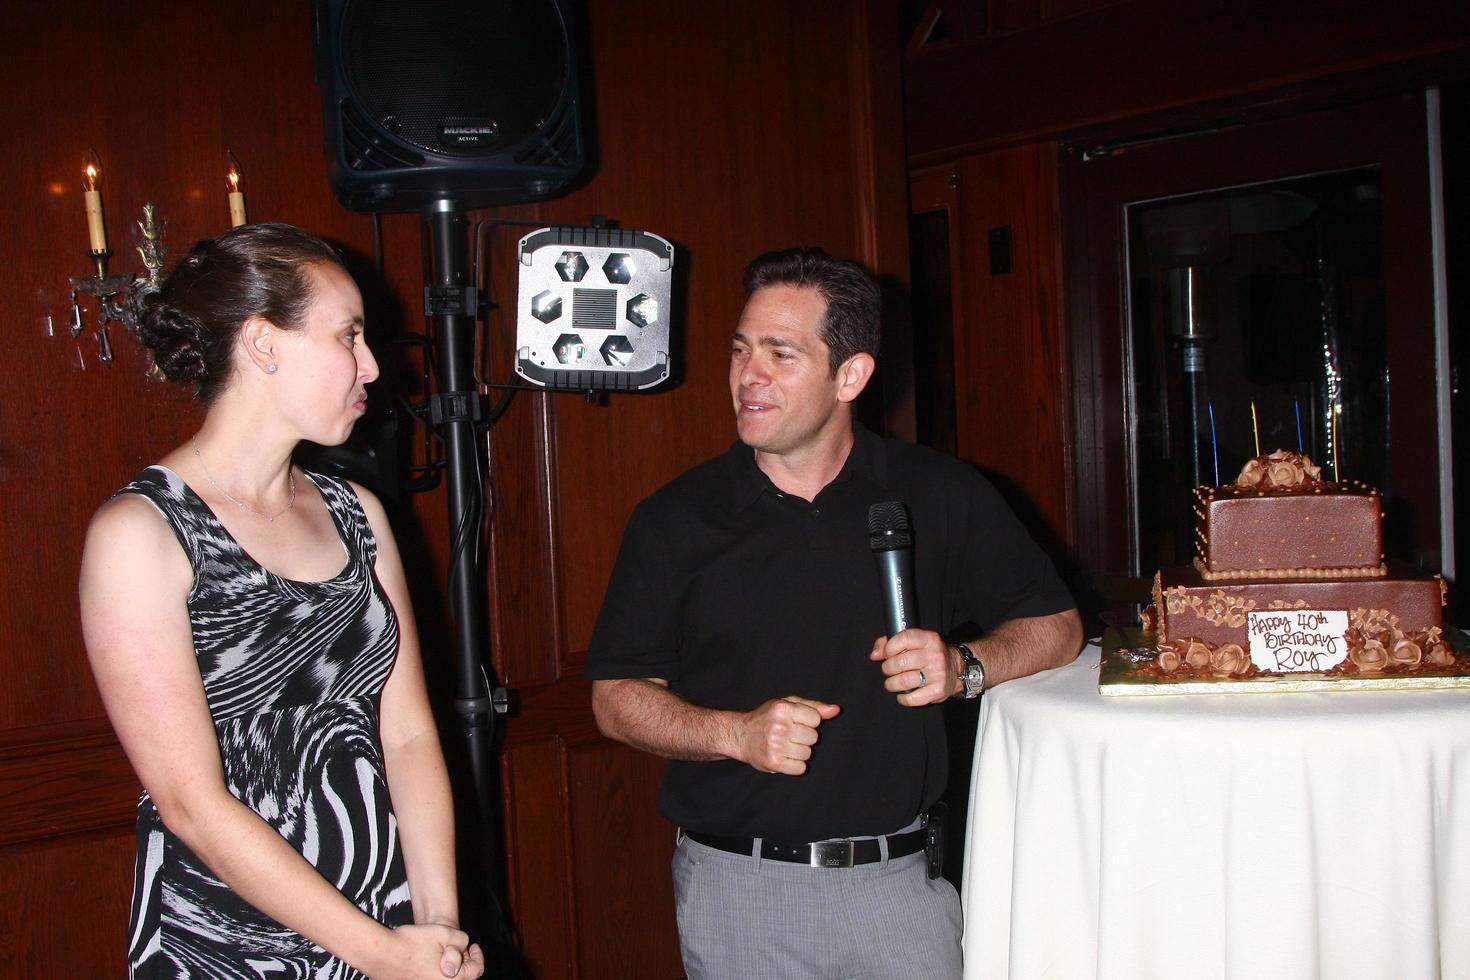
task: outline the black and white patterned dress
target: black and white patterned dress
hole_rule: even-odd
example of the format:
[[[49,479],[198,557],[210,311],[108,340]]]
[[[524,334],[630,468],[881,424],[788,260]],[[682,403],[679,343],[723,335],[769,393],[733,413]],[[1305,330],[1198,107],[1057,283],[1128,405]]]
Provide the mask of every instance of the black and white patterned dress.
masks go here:
[[[361,910],[391,927],[412,921],[408,885],[389,801],[379,738],[379,697],[395,661],[399,633],[396,618],[372,570],[377,546],[355,492],[342,480],[312,474],[342,539],[347,559],[341,573],[320,583],[288,580],[265,570],[244,551],[197,495],[173,471],[154,465],[120,492],[142,494],[161,511],[189,558],[195,575],[187,601],[196,656],[216,730],[228,790],[262,817]],[[129,958],[133,978],[353,978],[361,974],[242,900],[165,827],[147,793],[139,801],[136,862]]]

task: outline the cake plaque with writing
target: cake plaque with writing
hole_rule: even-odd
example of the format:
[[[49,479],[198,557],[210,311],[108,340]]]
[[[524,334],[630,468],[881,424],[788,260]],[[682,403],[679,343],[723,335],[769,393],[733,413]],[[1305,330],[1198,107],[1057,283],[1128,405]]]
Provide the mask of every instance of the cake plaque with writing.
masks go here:
[[[1248,613],[1247,629],[1250,659],[1259,670],[1276,673],[1303,672],[1323,672],[1339,664],[1348,657],[1347,631],[1349,627],[1347,612],[1342,610],[1285,609]]]

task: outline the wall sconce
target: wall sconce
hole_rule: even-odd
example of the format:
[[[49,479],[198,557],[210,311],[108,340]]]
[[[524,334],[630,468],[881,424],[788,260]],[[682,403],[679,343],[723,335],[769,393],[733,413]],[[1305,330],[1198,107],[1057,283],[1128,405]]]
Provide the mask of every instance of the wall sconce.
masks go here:
[[[113,321],[121,322],[130,330],[136,330],[137,305],[142,296],[158,288],[160,271],[167,255],[167,248],[163,241],[165,222],[156,220],[152,203],[143,205],[143,219],[136,224],[143,241],[136,248],[148,275],[145,279],[137,280],[132,273],[108,274],[108,261],[113,253],[108,247],[102,204],[102,168],[99,156],[92,149],[83,164],[84,201],[89,231],[89,256],[97,271],[92,275],[71,277],[69,331],[75,339],[84,329],[82,310],[78,303],[78,293],[96,297],[99,317],[98,342],[98,360],[109,367],[114,359],[106,325]]]

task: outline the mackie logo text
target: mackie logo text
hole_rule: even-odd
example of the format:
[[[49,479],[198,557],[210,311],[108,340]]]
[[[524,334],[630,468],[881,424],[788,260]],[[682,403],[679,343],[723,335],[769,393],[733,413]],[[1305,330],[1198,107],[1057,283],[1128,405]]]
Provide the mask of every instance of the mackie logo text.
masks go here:
[[[439,138],[445,142],[468,144],[480,144],[498,137],[499,131],[498,123],[493,120],[477,120],[457,118],[442,120],[439,127]]]

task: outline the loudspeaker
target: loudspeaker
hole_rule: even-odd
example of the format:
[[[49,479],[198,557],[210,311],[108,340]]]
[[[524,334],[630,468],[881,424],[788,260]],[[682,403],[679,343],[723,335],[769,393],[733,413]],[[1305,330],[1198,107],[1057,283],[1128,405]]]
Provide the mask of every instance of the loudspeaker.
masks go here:
[[[446,198],[465,209],[546,198],[567,189],[585,167],[574,0],[314,0],[313,11],[317,81],[322,90],[329,178],[338,200],[355,211],[415,211]]]

